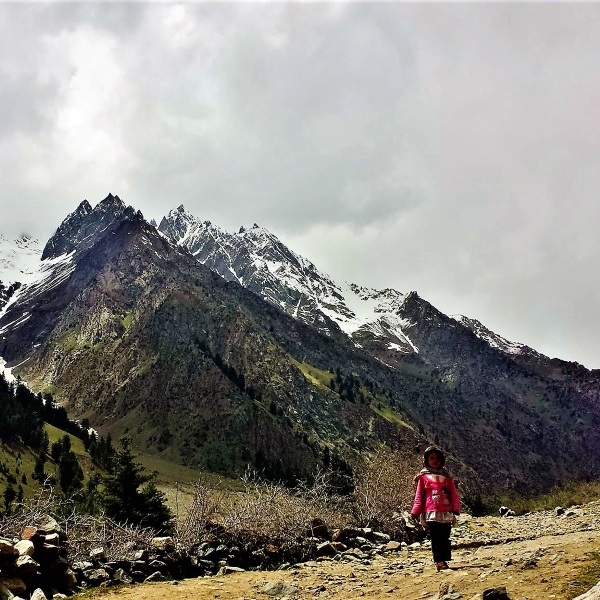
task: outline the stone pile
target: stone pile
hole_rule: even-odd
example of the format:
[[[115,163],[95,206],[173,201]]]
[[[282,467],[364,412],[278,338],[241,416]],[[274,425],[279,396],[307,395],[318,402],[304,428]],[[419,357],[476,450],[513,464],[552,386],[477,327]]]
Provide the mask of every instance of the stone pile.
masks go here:
[[[0,600],[31,596],[39,600],[44,597],[40,589],[53,590],[55,597],[65,597],[63,593],[69,593],[77,584],[76,577],[67,560],[67,554],[65,546],[66,536],[56,521],[47,516],[36,526],[26,526],[18,540],[0,539]]]
[[[308,525],[303,536],[284,545],[252,541],[244,544],[227,541],[225,533],[219,528],[205,534],[201,542],[185,549],[178,547],[172,537],[158,537],[153,539],[147,548],[130,550],[126,559],[111,560],[108,548],[92,548],[84,559],[73,562],[68,561],[68,537],[52,517],[44,517],[35,525],[25,527],[18,539],[0,539],[0,600],[56,600],[88,588],[205,576],[224,575],[249,569],[280,567],[305,560],[333,558],[337,560],[360,561],[372,556],[400,550],[407,547],[407,543],[423,537],[423,532],[407,520],[403,520],[403,542],[392,540],[389,535],[369,528],[347,527],[330,531],[323,521],[316,519]]]

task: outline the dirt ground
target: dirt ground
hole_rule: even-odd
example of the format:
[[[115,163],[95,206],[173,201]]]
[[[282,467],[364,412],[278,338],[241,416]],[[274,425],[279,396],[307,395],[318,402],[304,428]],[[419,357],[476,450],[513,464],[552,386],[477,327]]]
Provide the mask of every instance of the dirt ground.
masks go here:
[[[314,561],[295,566],[288,570],[248,572],[194,579],[177,582],[145,584],[129,588],[108,589],[99,596],[107,599],[115,597],[119,600],[152,600],[163,598],[182,600],[228,599],[241,600],[277,598],[298,599],[360,598],[421,600],[437,598],[442,584],[449,584],[449,599],[481,600],[483,590],[504,585],[512,600],[560,600],[584,593],[590,586],[579,581],[582,568],[593,563],[600,549],[600,529],[543,536],[533,540],[509,542],[470,549],[460,548],[455,550],[451,570],[438,573],[433,565],[427,548],[405,549],[401,552],[374,557],[368,565],[361,562],[349,563],[333,560]],[[278,581],[295,586],[277,595],[269,596],[262,590],[267,583]]]

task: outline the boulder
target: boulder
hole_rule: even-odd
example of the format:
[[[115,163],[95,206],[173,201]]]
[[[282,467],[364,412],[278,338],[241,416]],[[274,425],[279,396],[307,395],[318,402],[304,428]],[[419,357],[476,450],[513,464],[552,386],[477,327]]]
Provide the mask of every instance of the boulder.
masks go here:
[[[495,588],[489,588],[483,591],[482,600],[511,600],[507,592],[506,587],[499,587]]]
[[[32,594],[31,596],[31,600],[48,600],[41,588],[37,588]]]
[[[18,551],[20,555],[34,556],[33,555],[35,551],[35,547],[33,543],[29,540],[21,540],[14,546]]]
[[[154,548],[164,552],[171,552],[175,550],[175,543],[172,537],[168,536],[164,537],[156,537],[151,540],[151,546]]]
[[[600,581],[598,584],[583,594],[577,597],[573,600],[600,600]]]
[[[0,577],[0,599],[12,596],[12,594],[24,594],[27,588],[26,584],[21,578],[17,577],[7,577]]]
[[[295,594],[298,591],[298,587],[292,584],[289,584],[283,581],[270,581],[265,584],[261,589],[262,592],[270,596],[278,597],[291,596]]]
[[[98,547],[91,550],[89,556],[90,560],[97,562],[106,562],[107,559],[106,554],[104,549],[100,547]]]
[[[16,568],[19,576],[25,578],[36,573],[40,566],[31,556],[27,555],[22,555],[18,557],[16,564]]]

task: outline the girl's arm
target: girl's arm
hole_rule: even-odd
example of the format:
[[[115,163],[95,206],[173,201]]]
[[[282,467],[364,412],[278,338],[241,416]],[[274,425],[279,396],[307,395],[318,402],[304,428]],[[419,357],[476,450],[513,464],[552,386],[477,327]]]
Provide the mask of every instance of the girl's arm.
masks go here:
[[[419,477],[418,479],[413,506],[411,512],[412,516],[419,516],[424,510],[424,485],[422,481],[423,477]]]

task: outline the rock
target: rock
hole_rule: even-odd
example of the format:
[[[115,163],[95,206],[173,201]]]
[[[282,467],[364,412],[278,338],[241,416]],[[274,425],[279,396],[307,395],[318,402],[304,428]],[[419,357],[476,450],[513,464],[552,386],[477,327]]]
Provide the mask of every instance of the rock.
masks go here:
[[[58,546],[60,545],[60,537],[57,533],[54,533],[46,535],[45,534],[44,541],[47,545]]]
[[[139,550],[134,553],[132,557],[132,561],[146,561],[148,558],[148,551],[146,550]]]
[[[338,541],[343,543],[347,543],[350,540],[355,538],[361,534],[362,532],[356,528],[349,527],[345,527],[334,531],[332,535],[332,541]]]
[[[22,555],[17,558],[16,566],[19,576],[27,578],[27,576],[34,574],[40,566],[31,556],[27,555]]]
[[[151,545],[152,547],[165,552],[171,552],[175,550],[175,543],[172,537],[168,536],[164,537],[156,537],[151,540]]]
[[[558,506],[557,506],[554,511],[554,513],[556,516],[560,516],[564,514],[565,512],[565,508]]]
[[[93,568],[94,564],[88,561],[78,561],[73,564],[73,568],[77,571],[81,572],[87,569],[89,569]]]
[[[391,539],[390,535],[380,532],[373,532],[372,536],[375,541],[381,543],[386,543],[390,541]]]
[[[294,594],[298,591],[298,587],[292,584],[288,584],[283,581],[270,581],[265,584],[261,590],[264,593],[268,595],[280,598],[284,596],[290,596]]]
[[[512,510],[505,506],[501,506],[499,509],[499,513],[501,517],[511,517],[515,516],[515,514]]]
[[[306,529],[306,536],[310,536],[315,537],[322,539],[330,539],[330,534],[329,529],[327,525],[323,520],[319,518],[314,518],[308,525]]]
[[[95,586],[99,585],[104,582],[108,581],[110,578],[109,573],[104,569],[89,569],[83,572],[83,576],[91,585]]]
[[[115,581],[122,583],[128,584],[132,584],[133,582],[133,578],[127,574],[127,572],[122,568],[118,568],[115,572],[113,577]]]
[[[35,551],[35,547],[33,543],[29,540],[21,540],[14,546],[18,551],[20,555],[34,556],[33,555]]]
[[[59,534],[64,537],[64,532],[56,520],[48,515],[44,515],[37,524],[37,532],[45,536],[53,534]]]
[[[44,543],[36,548],[35,555],[39,562],[45,564],[55,562],[59,557],[60,553],[60,549],[58,546],[50,545]]]
[[[10,540],[5,540],[7,539],[0,538],[0,555],[5,556],[18,556],[19,554],[18,550],[15,547]]]
[[[333,543],[329,542],[325,542],[318,545],[316,551],[317,556],[332,556],[338,553]]]
[[[234,573],[245,572],[245,569],[228,565],[224,565],[226,566],[221,567],[218,572],[217,574],[220,575],[226,575]]]
[[[27,586],[25,582],[21,578],[17,577],[0,577],[0,599],[7,597],[12,597],[12,594],[22,594],[26,592]]]
[[[165,579],[164,575],[159,571],[156,571],[147,577],[143,582],[147,582],[164,581]]]
[[[38,588],[32,593],[31,598],[31,600],[48,600],[46,596],[43,591],[39,588]]]
[[[89,556],[90,560],[94,561],[95,562],[106,562],[107,559],[106,554],[104,549],[100,547],[96,547],[98,548],[93,548],[90,552]]]
[[[585,593],[577,597],[573,600],[600,600],[600,581],[598,584],[589,590]]]
[[[21,540],[29,540],[33,541],[37,538],[39,538],[39,534],[37,532],[37,528],[32,526],[26,526],[23,530],[21,534]]]
[[[72,590],[76,586],[78,582],[77,577],[75,573],[72,569],[68,568],[60,575],[56,577],[55,581],[57,585],[60,589],[68,590]],[[56,598],[56,595],[53,597]]]
[[[499,587],[495,588],[491,588],[484,590],[482,597],[483,600],[511,600],[509,596],[505,587]]]
[[[394,541],[389,541],[385,547],[385,550],[392,551],[398,551],[402,549],[402,545],[400,542]]]

